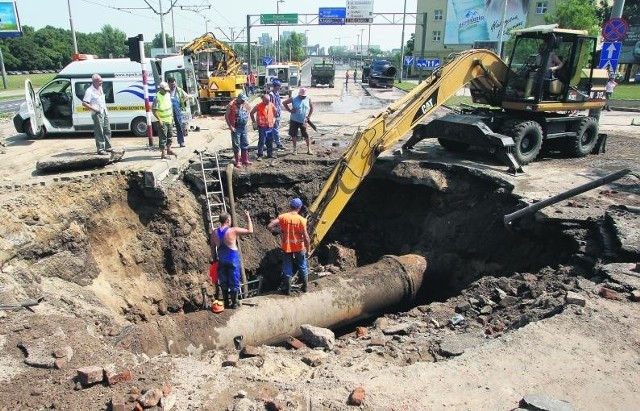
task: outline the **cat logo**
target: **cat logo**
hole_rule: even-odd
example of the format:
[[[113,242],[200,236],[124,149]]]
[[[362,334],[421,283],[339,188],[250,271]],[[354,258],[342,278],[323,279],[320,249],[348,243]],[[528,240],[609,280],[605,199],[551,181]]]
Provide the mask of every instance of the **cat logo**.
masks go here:
[[[416,112],[412,121],[412,124],[419,121],[433,109],[434,109],[437,104],[437,98],[439,90],[440,89],[436,89],[425,101]]]

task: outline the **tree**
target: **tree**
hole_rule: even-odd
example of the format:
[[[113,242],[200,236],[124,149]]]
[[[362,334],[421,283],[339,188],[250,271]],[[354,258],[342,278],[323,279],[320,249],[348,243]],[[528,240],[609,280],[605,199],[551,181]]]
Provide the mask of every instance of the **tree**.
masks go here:
[[[560,27],[564,28],[580,30],[587,30],[592,35],[597,35],[600,30],[600,24],[596,8],[595,0],[565,0],[558,2],[555,16],[547,15],[544,20],[548,23],[558,23]]]
[[[296,61],[300,61],[304,60],[305,56],[303,45],[304,45],[304,36],[301,34],[293,32],[289,38],[285,41],[283,45],[283,49],[280,50],[283,55],[291,55],[291,60]]]
[[[640,0],[626,0],[623,11],[623,17],[627,19],[630,24],[635,25],[640,25]]]
[[[415,33],[411,33],[410,37],[407,41],[405,45],[404,54],[408,56],[410,56],[414,55],[415,45]]]
[[[98,43],[100,48],[99,56],[105,58],[112,57],[114,58],[123,57],[128,53],[128,46],[126,45],[127,35],[122,30],[114,28],[109,25],[102,26]]]
[[[163,46],[162,41],[162,37],[161,33],[157,33],[151,43],[151,47],[154,48],[162,48]],[[174,39],[166,33],[165,34],[165,38],[167,48],[175,46],[174,45]]]

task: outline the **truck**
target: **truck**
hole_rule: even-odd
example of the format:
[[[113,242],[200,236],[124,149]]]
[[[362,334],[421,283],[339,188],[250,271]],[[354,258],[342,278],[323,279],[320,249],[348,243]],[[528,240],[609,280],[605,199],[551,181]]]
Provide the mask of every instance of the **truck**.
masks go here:
[[[333,62],[323,62],[321,63],[315,63],[311,68],[311,87],[316,87],[319,85],[324,85],[334,89],[335,73],[335,66]]]
[[[92,131],[94,127],[90,111],[81,105],[85,91],[91,84],[92,74],[100,74],[103,80],[103,87],[112,131],[132,132],[135,136],[142,137],[147,136],[147,125],[141,64],[123,59],[86,59],[73,61],[64,68],[50,81],[35,91],[29,79],[25,80],[25,100],[13,118],[14,127],[18,133],[26,133],[29,139],[42,139],[48,134],[86,133]],[[196,92],[195,78],[192,59],[179,55],[157,59],[146,59],[147,66],[151,68],[148,87],[150,102],[154,98],[157,83],[162,75],[170,75],[176,78],[177,84],[189,93]],[[184,114],[186,119],[198,113],[199,109],[195,101]]]
[[[244,91],[248,76],[242,72],[242,64],[234,50],[224,43],[218,40],[213,33],[208,32],[190,42],[181,48],[181,53],[186,56],[192,56],[194,60],[199,87],[198,95],[201,109],[203,113],[213,113],[224,110],[228,104]]]
[[[393,86],[394,80],[397,70],[388,60],[374,59],[371,63],[367,74],[369,87],[391,88]],[[363,71],[363,77],[364,75],[364,69]]]
[[[599,134],[599,118],[605,102],[604,92],[608,74],[605,69],[598,69],[596,55],[597,38],[582,30],[561,29],[552,24],[512,31],[516,37],[508,64],[490,50],[472,49],[453,55],[446,64],[438,68],[425,80],[377,116],[363,129],[358,132],[335,166],[320,192],[309,208],[308,223],[312,250],[316,249],[364,178],[369,174],[377,157],[392,146],[413,129],[413,133],[403,147],[409,151],[424,138],[436,138],[444,149],[455,152],[464,150],[471,146],[481,147],[497,154],[513,172],[521,171],[521,166],[529,163],[537,157],[543,144],[555,143],[566,155],[580,157],[601,152],[606,142],[606,134]],[[423,121],[465,85],[469,85],[473,101],[484,106],[448,114],[423,125]],[[553,53],[563,60],[563,65],[554,76],[550,76],[549,68]],[[546,47],[538,60],[534,54],[542,42]]]

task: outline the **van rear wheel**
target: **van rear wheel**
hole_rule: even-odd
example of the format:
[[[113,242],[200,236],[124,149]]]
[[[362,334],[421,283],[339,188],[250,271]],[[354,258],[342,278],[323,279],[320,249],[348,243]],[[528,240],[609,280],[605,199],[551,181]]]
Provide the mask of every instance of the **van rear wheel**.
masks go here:
[[[131,125],[131,129],[133,134],[137,137],[143,137],[147,136],[147,127],[146,118],[144,117],[137,117],[132,121]]]
[[[31,121],[27,119],[24,123],[24,129],[27,136],[30,139],[38,140],[44,138],[46,131],[44,127],[45,126],[40,126],[38,130],[36,131],[33,130],[31,125]]]

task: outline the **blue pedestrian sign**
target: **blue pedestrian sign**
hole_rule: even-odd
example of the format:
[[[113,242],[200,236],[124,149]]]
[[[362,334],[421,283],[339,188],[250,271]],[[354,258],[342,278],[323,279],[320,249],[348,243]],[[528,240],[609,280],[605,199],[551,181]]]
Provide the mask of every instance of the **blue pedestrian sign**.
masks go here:
[[[602,34],[605,40],[610,42],[614,42],[622,40],[626,35],[629,27],[628,23],[625,19],[621,18],[614,18],[607,21],[604,25],[602,29]]]
[[[420,58],[416,60],[416,69],[421,70],[433,69],[439,66],[440,64],[440,60],[438,59],[420,59]]]
[[[273,62],[273,58],[269,56],[264,56],[262,62],[264,66],[266,66],[271,65]]]
[[[404,65],[405,67],[409,67],[413,66],[414,58],[413,56],[405,56],[404,59]]]
[[[341,8],[319,8],[318,17],[318,24],[323,25],[344,25],[346,20],[346,8],[345,7]]]
[[[607,69],[611,72],[615,72],[617,67],[619,57],[621,50],[622,42],[604,42],[602,47],[600,60],[599,63],[599,68],[603,69]]]

